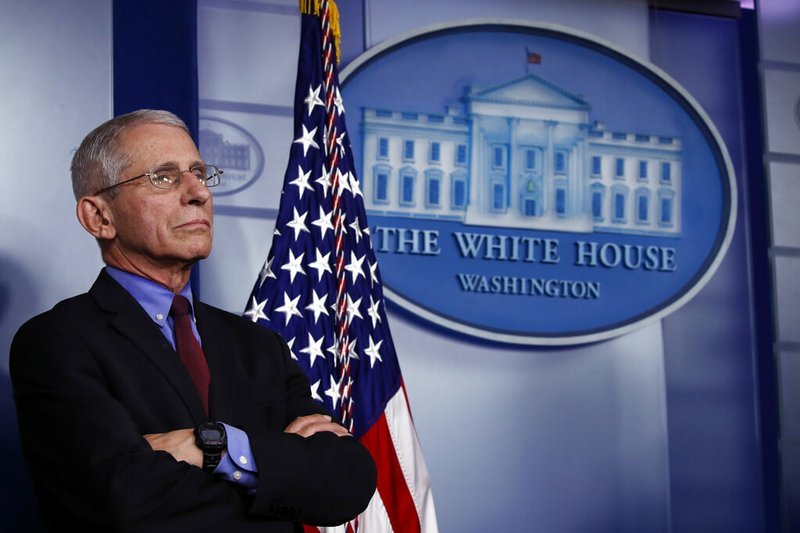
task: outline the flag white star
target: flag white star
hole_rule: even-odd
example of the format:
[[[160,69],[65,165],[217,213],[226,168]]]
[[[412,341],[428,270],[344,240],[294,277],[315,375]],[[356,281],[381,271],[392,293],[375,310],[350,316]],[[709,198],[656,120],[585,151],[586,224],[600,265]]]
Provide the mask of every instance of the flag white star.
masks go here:
[[[340,388],[341,380],[337,383],[331,375],[330,380],[330,384],[329,388],[325,391],[325,395],[330,397],[333,405],[333,409],[336,409],[338,402],[341,397],[339,389]]]
[[[346,309],[348,324],[351,324],[353,319],[356,317],[364,319],[359,309],[361,302],[363,298],[360,298],[354,302],[351,298],[349,294],[347,294],[347,309]]]
[[[354,230],[356,242],[357,244],[359,243],[361,238],[362,238],[362,230],[361,230],[358,218],[357,218],[348,226]]]
[[[322,295],[321,297],[318,296],[315,290],[312,289],[312,303],[306,306],[305,309],[314,312],[314,323],[316,324],[321,314],[325,314],[326,316],[330,316],[326,307],[325,304],[327,297],[327,293]]]
[[[377,263],[368,262],[369,266],[371,287],[374,287],[375,283],[378,282],[377,271],[378,266]]]
[[[312,146],[317,149],[319,149],[319,145],[317,143],[314,139],[314,135],[315,135],[318,128],[316,127],[309,132],[304,124],[302,125],[303,133],[301,137],[292,142],[302,144],[303,148],[303,154],[305,158],[309,147]]]
[[[349,343],[348,352],[348,357],[349,357],[353,359],[359,359],[356,349],[357,342],[357,338],[355,338]]]
[[[321,237],[324,239],[327,231],[329,230],[333,231],[334,229],[332,222],[333,211],[326,213],[322,206],[323,205],[319,205],[319,217],[311,224],[320,228],[321,233]]]
[[[310,361],[309,366],[313,367],[316,358],[320,357],[325,360],[321,345],[324,339],[324,336],[322,336],[318,339],[314,339],[313,335],[309,331],[308,336],[308,346],[300,351],[304,353],[309,355]]]
[[[323,256],[318,247],[316,250],[316,258],[314,262],[308,264],[309,267],[314,269],[317,271],[318,281],[321,281],[324,272],[332,273],[330,263],[330,259],[331,251]]]
[[[268,300],[266,299],[259,303],[253,295],[251,298],[251,303],[248,309],[244,312],[244,316],[249,317],[254,323],[261,319],[269,321],[268,317],[264,313],[264,308]]]
[[[342,133],[336,138],[335,143],[339,150],[342,157],[344,157],[345,153],[344,139],[346,135],[346,131],[342,131]]]
[[[383,362],[379,352],[380,347],[384,340],[377,341],[377,345],[374,340],[370,335],[369,342],[369,347],[365,348],[364,351],[370,358],[370,368],[373,368],[376,360]]]
[[[312,112],[314,107],[318,105],[324,106],[324,102],[320,99],[319,94],[322,87],[320,83],[315,90],[310,84],[308,94],[304,101],[308,108],[308,116],[310,116]]]
[[[370,305],[368,309],[368,314],[371,318],[373,323],[373,328],[377,328],[377,323],[381,321],[379,312],[379,308],[381,300],[379,299],[375,302],[370,294]]]
[[[305,220],[309,212],[306,212],[301,215],[298,212],[296,206],[292,209],[294,213],[293,220],[287,223],[287,226],[293,228],[295,235],[295,239],[296,241],[299,235],[302,231],[310,232],[305,223]]]
[[[310,386],[310,390],[312,399],[322,402],[323,400],[319,394],[319,388],[321,380],[317,380],[315,383]]]
[[[331,345],[326,348],[326,351],[332,355],[333,359],[333,360],[338,362],[338,353],[336,341],[334,340]]]
[[[289,347],[290,351],[291,358],[294,360],[298,360],[297,356],[296,355],[293,350],[293,345],[295,341],[296,337],[292,337],[288,342],[287,340],[287,346]]]
[[[305,252],[301,253],[299,256],[295,257],[293,252],[290,248],[289,253],[289,259],[286,263],[281,266],[281,270],[285,270],[289,271],[290,277],[290,282],[293,282],[295,277],[299,273],[305,275],[307,275],[304,269],[303,270],[302,262]]]
[[[345,109],[343,104],[343,100],[338,86],[337,86],[335,91],[334,104],[337,110],[337,115],[341,116],[345,114]]]
[[[354,285],[357,281],[359,276],[360,275],[365,277],[363,270],[362,264],[366,257],[366,255],[362,256],[361,258],[357,258],[354,252],[351,251],[351,255],[350,262],[346,267],[345,265],[345,270],[349,271],[352,276],[352,282]]]
[[[343,212],[341,212],[338,220],[338,224],[334,224],[335,228],[338,226],[341,231],[342,235],[347,235],[346,223],[347,213]]]
[[[327,197],[328,193],[328,190],[331,186],[331,172],[327,170],[325,164],[323,163],[320,177],[315,180],[323,189],[323,196]]]
[[[263,284],[268,278],[278,279],[272,271],[271,267],[274,257],[270,257],[264,264],[259,274],[258,283],[259,289]]]
[[[350,180],[350,184],[354,198],[359,196],[359,195],[363,197],[362,191],[361,191],[359,182],[355,174],[351,173],[350,175],[351,179]]]
[[[311,170],[305,173],[304,174],[302,166],[298,165],[298,177],[293,180],[288,184],[293,185],[298,187],[299,198],[302,199],[305,190],[309,190],[313,192],[313,187],[309,183],[309,179],[311,174]]]
[[[343,173],[337,168],[338,184],[338,192],[340,195],[344,193],[345,190],[351,191],[350,184],[350,172]]]
[[[294,316],[302,317],[302,313],[298,310],[297,306],[300,298],[300,294],[292,300],[289,298],[288,294],[284,292],[284,305],[275,309],[275,312],[279,312],[285,314],[285,325],[287,325],[291,317]]]

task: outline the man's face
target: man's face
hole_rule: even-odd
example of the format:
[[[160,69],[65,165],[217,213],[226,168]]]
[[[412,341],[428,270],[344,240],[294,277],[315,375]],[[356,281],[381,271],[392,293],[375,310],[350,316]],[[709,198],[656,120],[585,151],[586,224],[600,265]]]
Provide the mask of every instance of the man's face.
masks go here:
[[[212,247],[213,203],[210,191],[187,171],[174,189],[157,189],[146,177],[118,187],[116,196],[108,201],[116,231],[110,250],[121,264],[129,263],[140,270],[180,268],[208,256]],[[120,146],[132,163],[124,169],[119,181],[165,166],[186,170],[202,161],[190,136],[180,128],[156,124],[143,124],[134,127],[123,134]]]

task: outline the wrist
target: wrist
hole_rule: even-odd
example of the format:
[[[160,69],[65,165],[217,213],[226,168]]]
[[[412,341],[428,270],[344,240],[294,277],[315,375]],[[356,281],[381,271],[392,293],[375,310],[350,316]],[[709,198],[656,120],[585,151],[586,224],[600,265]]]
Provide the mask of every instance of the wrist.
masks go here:
[[[202,461],[202,469],[208,472],[213,472],[220,462],[227,449],[227,442],[225,429],[224,425],[218,422],[206,422],[198,426],[195,430],[195,438],[197,447],[201,450],[203,458]]]

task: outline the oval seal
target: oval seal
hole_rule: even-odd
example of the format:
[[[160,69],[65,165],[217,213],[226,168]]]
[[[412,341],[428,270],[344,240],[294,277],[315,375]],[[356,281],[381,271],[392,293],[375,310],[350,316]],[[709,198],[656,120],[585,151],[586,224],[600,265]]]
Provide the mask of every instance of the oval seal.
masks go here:
[[[714,125],[691,95],[661,70],[589,35],[562,28],[511,21],[477,20],[420,30],[382,43],[357,58],[342,71],[342,86],[349,108],[360,113],[360,121],[351,121],[350,134],[375,248],[388,299],[415,315],[447,329],[495,341],[520,344],[556,345],[592,342],[616,336],[671,313],[691,299],[713,275],[730,244],[736,216],[735,178],[728,153]]]
[[[264,167],[264,156],[263,149],[253,135],[239,125],[227,120],[215,117],[201,116],[199,120],[199,150],[205,161],[218,166],[224,171],[223,178],[219,186],[214,191],[214,196],[223,196],[235,194],[249,187],[260,177]]]

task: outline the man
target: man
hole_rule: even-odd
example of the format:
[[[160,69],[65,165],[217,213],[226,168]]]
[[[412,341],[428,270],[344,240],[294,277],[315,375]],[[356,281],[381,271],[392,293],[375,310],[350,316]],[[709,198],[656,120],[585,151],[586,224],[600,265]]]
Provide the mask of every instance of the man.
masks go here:
[[[277,335],[242,318],[193,300],[188,283],[192,266],[212,251],[213,201],[209,187],[218,183],[220,170],[203,162],[183,122],[167,111],[142,110],[110,120],[89,134],[75,153],[71,168],[79,222],[97,241],[106,265],[89,292],[66,300],[21,326],[12,344],[10,364],[23,450],[31,470],[45,524],[54,531],[302,531],[300,524],[335,525],[351,519],[365,508],[376,486],[375,466],[368,452],[311,399],[307,379],[291,359],[288,347]]]

